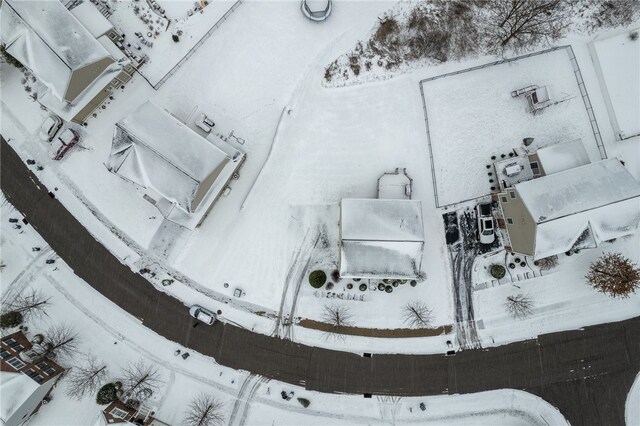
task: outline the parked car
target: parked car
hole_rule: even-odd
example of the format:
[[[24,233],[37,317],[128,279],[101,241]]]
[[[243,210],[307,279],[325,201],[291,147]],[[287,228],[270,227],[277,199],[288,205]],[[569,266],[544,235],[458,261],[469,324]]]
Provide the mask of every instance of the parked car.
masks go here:
[[[199,118],[195,121],[195,123],[199,128],[208,133],[210,132],[215,125],[215,123],[203,113],[201,113]]]
[[[494,223],[493,218],[491,212],[491,204],[487,202],[478,204],[477,208],[478,214],[478,219],[479,239],[482,244],[490,244],[494,242],[495,238],[495,234]]]
[[[216,314],[198,305],[192,305],[189,310],[190,315],[197,320],[209,325],[213,324],[216,320]]]
[[[67,129],[62,133],[54,143],[55,154],[53,158],[54,160],[58,160],[62,159],[67,152],[79,141],[79,134],[75,130],[71,129]]]
[[[40,134],[41,139],[51,142],[54,138],[58,131],[59,131],[63,124],[62,120],[58,116],[52,115],[45,120],[41,127]]]

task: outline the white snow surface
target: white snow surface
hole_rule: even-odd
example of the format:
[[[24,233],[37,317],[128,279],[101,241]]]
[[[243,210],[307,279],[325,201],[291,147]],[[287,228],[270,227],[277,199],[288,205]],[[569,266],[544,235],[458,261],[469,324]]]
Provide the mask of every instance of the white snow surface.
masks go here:
[[[640,185],[618,160],[613,158],[557,173],[514,185],[517,191],[527,209],[537,223],[534,258],[538,259],[567,251],[571,248],[584,231],[588,230],[596,245],[604,241],[627,235],[636,231],[640,223]]]
[[[640,374],[638,374],[631,388],[627,397],[625,408],[625,418],[627,426],[636,426],[640,425]]]
[[[92,2],[88,1],[83,1],[70,10],[71,14],[77,18],[80,22],[92,35],[96,39],[110,31],[114,27],[100,12]]]
[[[0,419],[4,425],[5,421],[8,421],[11,417],[22,405],[40,386],[39,384],[22,372],[1,371],[0,374]]]
[[[551,174],[585,165],[590,163],[590,161],[583,144],[581,140],[577,139],[572,141],[555,144],[541,148],[536,152],[546,175]]]
[[[640,28],[634,28],[606,38],[598,39],[593,42],[593,58],[596,68],[599,73],[600,82],[614,129],[622,139],[640,135],[640,77],[640,40],[631,40],[629,36],[632,32],[639,32]]]

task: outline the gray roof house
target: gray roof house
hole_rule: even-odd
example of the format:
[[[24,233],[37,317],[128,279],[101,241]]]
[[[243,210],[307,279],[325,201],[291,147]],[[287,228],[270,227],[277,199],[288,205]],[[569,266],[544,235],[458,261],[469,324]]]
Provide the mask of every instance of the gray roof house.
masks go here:
[[[117,61],[109,52],[80,22],[60,1],[3,0],[0,10],[0,39],[5,46],[6,51],[34,73],[43,87],[39,92],[39,101],[65,119],[80,122],[86,117],[76,117],[86,104],[92,101],[122,70],[128,61]]]
[[[601,242],[621,237],[636,232],[640,224],[640,185],[617,159],[608,159],[558,172],[532,180],[515,184],[499,195],[499,202],[506,225],[509,243],[507,248],[514,252],[532,256],[536,259],[544,258],[578,248],[597,247]]]
[[[424,233],[421,202],[417,200],[385,199],[342,199],[340,207],[341,218],[340,222],[339,267],[340,276],[353,278],[402,279],[418,278],[421,273],[424,243]]]
[[[146,189],[145,198],[153,203],[167,219],[192,229],[200,224],[213,204],[225,189],[245,158],[245,154],[224,143],[220,140],[215,142],[202,137],[164,110],[148,101],[131,114],[118,122],[115,127],[110,155],[105,165],[109,171]]]

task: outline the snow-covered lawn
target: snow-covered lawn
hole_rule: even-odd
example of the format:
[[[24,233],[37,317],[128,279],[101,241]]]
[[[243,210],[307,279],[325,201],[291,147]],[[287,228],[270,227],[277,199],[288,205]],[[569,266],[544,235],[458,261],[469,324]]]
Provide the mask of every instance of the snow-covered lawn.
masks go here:
[[[610,37],[595,40],[592,44],[592,56],[611,122],[617,137],[624,139],[640,134],[640,78],[640,39],[633,40],[629,37],[634,31],[637,37],[640,28],[635,28]]]
[[[445,206],[489,194],[496,183],[490,184],[486,166],[492,163],[491,156],[499,157],[522,145],[523,137],[534,137],[536,145],[541,146],[581,138],[592,161],[600,157],[567,50],[561,49],[551,52],[497,65],[423,82],[424,99],[428,121],[429,133],[436,179],[438,205]],[[527,111],[527,101],[523,97],[511,98],[511,92],[531,85],[547,86],[552,100],[562,102],[547,108],[540,114],[535,116]]]
[[[478,327],[478,334],[484,346],[495,346],[536,337],[541,334],[582,327],[597,324],[618,321],[640,315],[640,299],[635,294],[626,299],[614,299],[593,289],[584,280],[589,264],[604,252],[620,252],[636,263],[640,258],[640,236],[636,235],[619,239],[613,243],[606,243],[595,249],[583,250],[578,254],[568,257],[563,255],[559,266],[539,277],[475,291],[472,295],[476,321],[482,323]],[[527,319],[515,320],[507,313],[504,305],[506,297],[521,294],[528,296],[533,302],[532,314]]]
[[[236,3],[236,0],[220,0],[210,1],[208,6],[191,16],[187,16],[187,9],[193,9],[196,2],[192,1],[173,1],[159,1],[160,6],[164,8],[168,20],[151,10],[147,2],[119,1],[113,3],[113,14],[108,18],[113,25],[125,34],[125,44],[131,44],[128,49],[138,56],[145,54],[150,58],[143,66],[139,71],[154,85],[158,84],[162,79],[205,35]],[[154,43],[150,48],[138,39],[135,32],[142,33],[146,40]],[[178,31],[183,31],[178,42],[173,41],[172,34]],[[137,14],[133,13],[136,6],[141,11]],[[147,36],[150,31],[152,36]]]

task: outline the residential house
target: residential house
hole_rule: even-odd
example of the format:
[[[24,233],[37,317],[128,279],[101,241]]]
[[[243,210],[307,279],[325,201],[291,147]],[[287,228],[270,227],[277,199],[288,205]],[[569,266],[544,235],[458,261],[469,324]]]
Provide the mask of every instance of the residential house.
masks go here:
[[[340,207],[340,221],[339,268],[340,276],[353,278],[400,279],[417,279],[421,274],[424,243],[424,233],[421,202],[416,200],[400,199],[342,199]]]
[[[566,252],[573,249],[596,247],[602,242],[618,238],[636,232],[640,224],[640,185],[617,159],[607,159],[554,173],[514,185],[498,195],[498,201],[507,232],[506,248],[511,251],[539,259]]]
[[[39,409],[41,405],[47,402],[52,389],[59,379],[64,371],[62,367],[53,361],[43,356],[40,351],[35,350],[36,345],[29,341],[22,330],[1,338],[0,359],[0,421],[3,426],[16,426],[24,423]]]
[[[132,407],[131,404],[128,405],[117,399],[111,403],[104,409],[96,426],[105,426],[115,424],[131,424],[145,426],[170,426],[170,425],[155,418],[155,412],[143,404],[136,408]]]
[[[60,1],[4,0],[0,8],[0,40],[8,53],[17,59],[37,77],[39,85],[36,89],[38,102],[65,120],[81,123],[110,96],[115,87],[119,87],[130,78],[134,71],[130,61],[111,43],[111,48],[98,41]]]
[[[191,229],[199,226],[217,200],[227,189],[231,179],[237,176],[237,172],[245,158],[245,154],[215,136],[206,139],[164,110],[151,103],[147,102],[116,124],[112,144],[111,153],[105,165],[109,171],[145,189],[144,198],[151,202],[169,220]]]

